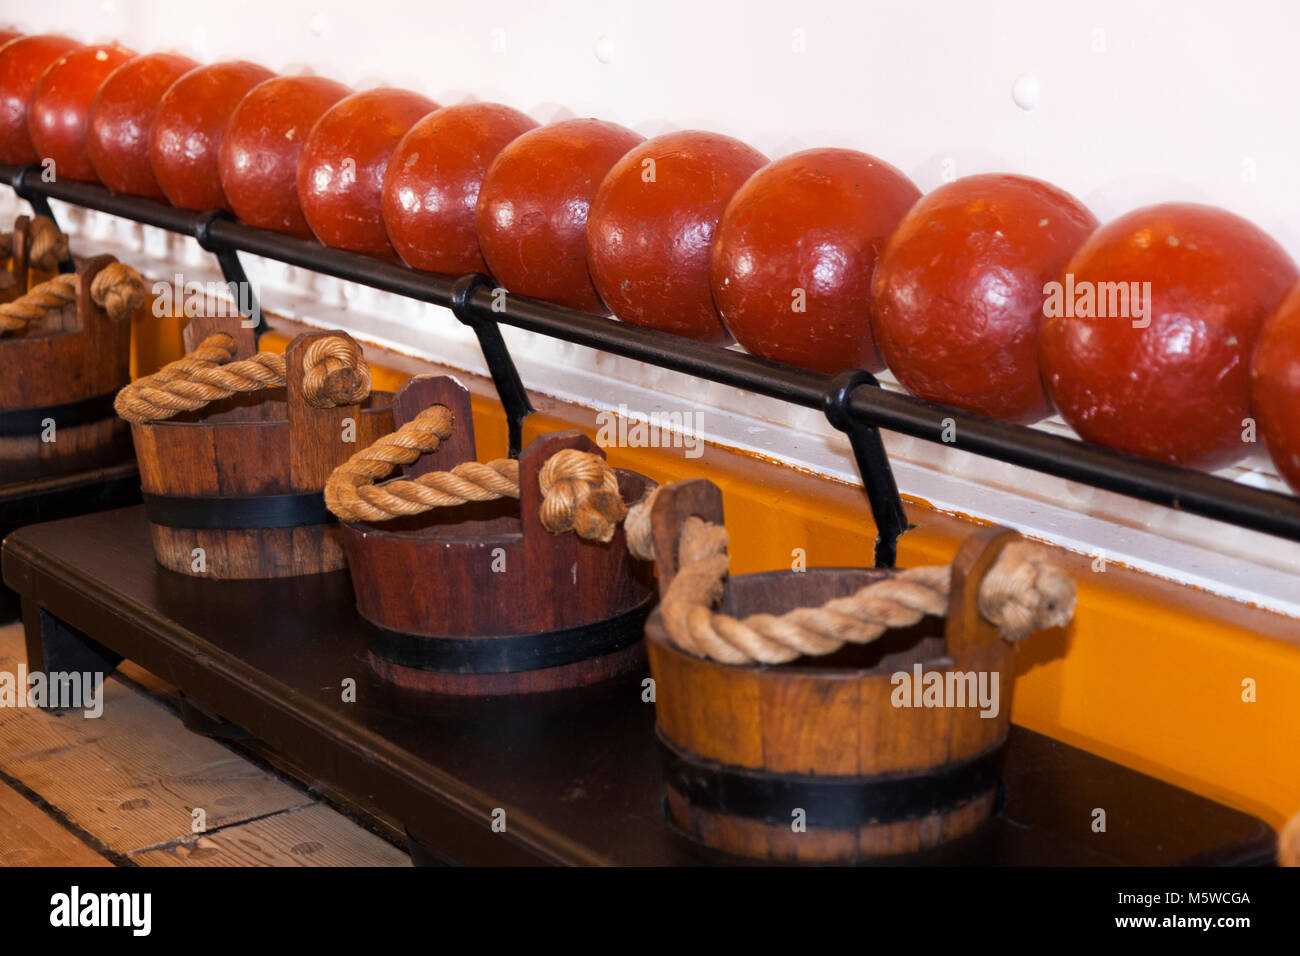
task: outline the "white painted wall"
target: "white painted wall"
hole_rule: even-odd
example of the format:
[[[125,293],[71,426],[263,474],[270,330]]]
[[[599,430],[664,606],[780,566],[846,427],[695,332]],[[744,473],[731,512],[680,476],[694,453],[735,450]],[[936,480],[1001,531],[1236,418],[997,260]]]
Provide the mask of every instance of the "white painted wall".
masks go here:
[[[1182,198],[1221,205],[1256,221],[1300,259],[1300,59],[1295,52],[1300,5],[1284,0],[1077,3],[862,0],[779,2],[482,0],[433,3],[233,0],[203,4],[158,0],[49,0],[35,5],[6,0],[0,19],[28,31],[62,31],[85,40],[117,39],[141,52],[171,49],[208,61],[243,56],[284,72],[308,69],[359,87],[388,83],[418,90],[447,105],[470,98],[506,102],[542,121],[591,114],[651,134],[698,126],[741,137],[774,158],[811,145],[842,145],[875,153],[906,171],[927,191],[947,178],[992,170],[1018,171],[1050,180],[1083,198],[1103,220],[1146,203]],[[1099,550],[1157,573],[1300,616],[1299,548],[904,438],[887,436],[903,489],[949,509],[991,518],[1087,552]],[[844,479],[853,475],[843,444],[816,415],[524,333],[510,333],[526,382],[542,391],[600,407],[702,409],[707,433],[724,444],[754,448]],[[476,371],[483,367],[472,340],[445,312],[254,261],[268,308],[355,330],[365,336]],[[120,241],[123,256],[164,275],[172,261],[187,262],[187,279],[207,263],[195,247],[150,231],[68,211],[66,218],[102,245]],[[1227,475],[1267,487],[1282,487],[1268,462],[1259,456]]]
[[[967,0],[808,0],[804,2],[685,0],[495,0],[427,2],[308,0],[185,2],[174,0],[46,0],[38,5],[5,0],[4,18],[24,29],[59,29],[86,40],[116,38],[141,51],[175,49],[203,60],[245,56],[280,72],[307,68],[357,86],[403,84],[448,105],[469,97],[506,102],[544,122],[572,114],[601,116],[651,135],[677,128],[706,127],[740,137],[773,157],[814,145],[843,145],[878,154],[909,173],[925,191],[939,184],[946,160],[958,174],[1011,169],[1046,178],[1082,197],[1103,220],[1143,203],[1178,198],[1216,202],[1259,222],[1300,258],[1300,128],[1296,123],[1300,70],[1295,45],[1300,12],[1293,0],[1137,0],[971,2]],[[1027,113],[1011,100],[1013,81],[1026,71],[1039,78],[1040,105]],[[600,63],[595,50],[602,36],[612,43],[612,62]]]

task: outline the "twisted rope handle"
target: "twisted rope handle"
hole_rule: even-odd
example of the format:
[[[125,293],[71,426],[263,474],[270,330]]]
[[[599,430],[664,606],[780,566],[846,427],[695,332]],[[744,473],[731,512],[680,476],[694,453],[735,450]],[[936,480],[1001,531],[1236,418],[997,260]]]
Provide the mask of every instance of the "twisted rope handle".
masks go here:
[[[471,502],[520,497],[519,463],[514,459],[498,459],[486,463],[464,462],[447,471],[430,472],[413,479],[402,479],[375,485],[398,469],[437,449],[451,434],[455,418],[446,406],[434,404],[395,431],[353,455],[332,473],[324,489],[326,505],[333,514],[345,521],[381,521]],[[565,448],[548,457],[537,475],[542,496],[539,518],[546,531],[557,534],[573,530],[583,539],[608,542],[628,511],[620,495],[617,474],[598,454]]]
[[[73,274],[61,274],[32,288],[28,293],[9,303],[0,304],[0,334],[23,331],[30,325],[43,319],[49,311],[62,308],[76,301],[77,276]],[[90,292],[92,301],[104,309],[111,320],[120,321],[128,318],[146,299],[144,280],[136,270],[120,262],[112,262],[99,271],[91,282]]]
[[[721,597],[729,563],[725,528],[692,516],[684,522],[678,542],[678,570],[660,604],[663,627],[675,645],[689,654],[729,664],[782,664],[804,655],[819,656],[834,653],[848,643],[868,644],[889,629],[914,625],[926,615],[943,616],[947,611],[951,581],[951,566],[929,566],[907,569],[815,608],[796,608],[782,615],[756,614],[739,619],[711,610]],[[1025,540],[1008,544],[980,583],[978,598],[980,612],[1008,642],[1016,642],[1038,630],[1065,625],[1074,614],[1075,583],[1050,561],[1046,550]]]
[[[31,219],[28,226],[28,262],[31,267],[43,272],[52,272],[57,270],[60,264],[67,256],[69,247],[67,236],[60,231],[54,221],[47,217],[38,215]],[[12,257],[14,232],[0,233],[0,259]]]
[[[205,338],[195,350],[150,375],[138,379],[119,391],[114,407],[120,417],[137,425],[170,418],[181,412],[195,410],[235,394],[287,386],[287,360],[281,353],[260,352],[248,359],[232,361],[238,345],[233,337],[221,332]],[[332,335],[311,340],[304,352],[303,394],[306,401],[315,408],[328,408],[361,403],[370,394],[370,369],[359,346],[342,336]]]

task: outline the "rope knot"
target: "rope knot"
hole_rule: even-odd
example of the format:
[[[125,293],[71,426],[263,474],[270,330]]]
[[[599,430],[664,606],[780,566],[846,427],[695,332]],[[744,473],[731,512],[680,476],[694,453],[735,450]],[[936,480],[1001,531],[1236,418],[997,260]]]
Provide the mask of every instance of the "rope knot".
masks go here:
[[[350,340],[338,335],[315,339],[309,346],[304,357],[304,372],[303,387],[306,400],[315,407],[326,408],[359,404],[370,395],[371,374],[360,347]]]
[[[538,474],[542,500],[539,517],[544,528],[555,535],[573,530],[585,539],[608,543],[627,512],[619,490],[617,474],[600,455],[575,449],[564,449],[553,454],[543,465]]]
[[[146,300],[146,291],[143,278],[135,269],[123,263],[113,262],[101,269],[92,280],[90,292],[92,300],[104,309],[110,318],[117,321],[129,318]]]
[[[69,248],[67,236],[60,231],[54,221],[47,217],[38,215],[31,220],[28,227],[29,250],[28,259],[30,266],[42,272],[55,272],[68,255]]]
[[[1063,626],[1069,622],[1074,612],[1076,597],[1075,583],[1052,561],[1046,549],[1027,541],[1014,541],[1006,546],[982,582],[979,593],[979,606],[982,615],[997,627],[1004,640],[1014,643],[1037,631]]]
[[[50,218],[38,215],[31,219],[28,226],[27,241],[28,262],[30,267],[41,272],[56,272],[60,264],[68,257],[68,239]],[[12,257],[14,233],[10,232],[0,233],[0,258],[7,259]],[[10,274],[9,285],[13,285],[13,278]],[[0,280],[0,287],[4,287],[3,280]]]

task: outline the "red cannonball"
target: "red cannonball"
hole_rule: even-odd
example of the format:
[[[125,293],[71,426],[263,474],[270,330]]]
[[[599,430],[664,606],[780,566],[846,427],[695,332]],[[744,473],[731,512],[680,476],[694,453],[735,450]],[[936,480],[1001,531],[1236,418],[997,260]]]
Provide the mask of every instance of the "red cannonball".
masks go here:
[[[1300,285],[1296,285],[1264,324],[1255,347],[1251,372],[1252,408],[1262,437],[1279,472],[1296,491],[1300,493]]]
[[[1047,183],[1022,176],[991,174],[967,177],[942,186],[918,201],[886,243],[874,274],[872,320],[876,343],[887,365],[907,390],[920,397],[998,418],[1027,423],[1050,414],[1051,407],[1040,379],[1038,352],[1044,285],[1055,278],[1099,223],[1073,196]]]
[[[719,225],[711,259],[711,285],[715,304],[726,328],[748,352],[815,371],[830,373],[857,367],[874,370],[881,367],[870,326],[870,283],[878,252],[900,219],[921,194],[903,173],[878,158],[846,148],[804,150],[769,164],[750,177],[729,202]]]
[[[480,187],[488,166],[508,143],[539,124],[521,112],[496,103],[470,103],[442,108],[418,121],[404,136],[390,158],[383,182],[382,209],[384,223],[391,243],[407,264],[421,270],[450,274],[488,271],[477,240],[475,216]]]
[[[0,29],[0,50],[9,43],[24,36],[21,32],[10,29]]]
[[[229,61],[197,68],[185,74],[168,88],[159,102],[150,135],[150,159],[159,186],[172,205],[193,210],[231,209],[221,185],[219,173],[219,153],[224,130],[231,115],[240,101],[256,85],[274,76],[270,70],[248,61]]]
[[[101,84],[115,69],[137,56],[134,52],[118,45],[95,45],[81,48],[66,54],[48,67],[37,82],[28,109],[28,125],[33,144],[42,160],[52,160],[54,176],[92,182],[98,181],[87,150],[87,121],[91,103]]]
[[[240,102],[231,115],[222,139],[219,168],[222,187],[234,212],[248,224],[308,238],[312,237],[297,196],[297,169],[302,146],[315,123],[329,108],[352,92],[349,87],[324,77],[274,77],[253,88]]]
[[[617,160],[645,139],[620,125],[592,119],[572,119],[537,129],[522,135],[504,148],[489,167],[480,190],[476,219],[479,244],[490,272],[510,291],[584,311],[605,312],[588,272],[586,228],[590,204],[602,180]]]
[[[86,144],[91,163],[100,181],[114,191],[159,199],[165,198],[155,178],[149,155],[149,137],[159,102],[165,91],[180,77],[200,64],[181,55],[161,53],[139,56],[116,68],[101,84],[91,103],[88,114]]]
[[[1100,228],[1068,262],[1058,286],[1044,289],[1044,319],[1040,334],[1040,364],[1050,398],[1068,423],[1086,440],[1163,461],[1212,470],[1240,459],[1251,447],[1243,441],[1244,421],[1249,415],[1249,366],[1256,339],[1266,317],[1297,280],[1297,266],[1273,239],[1249,222],[1227,211],[1197,204],[1169,203],[1136,210]],[[1126,310],[1120,294],[1127,288],[1131,302]]]
[[[0,48],[0,163],[17,164],[36,162],[39,157],[31,139],[28,121],[28,106],[37,82],[48,67],[66,54],[81,47],[81,43],[62,36],[38,35],[15,38]]]
[[[297,177],[297,189],[302,211],[314,235],[327,245],[390,259],[396,258],[382,219],[382,195],[384,178],[389,159],[400,140],[416,122],[439,107],[434,101],[410,91],[391,88],[378,88],[347,96],[326,111],[311,130],[300,155]]]
[[[588,253],[591,276],[598,294],[620,320],[722,345],[731,340],[715,309],[710,288],[710,255],[717,224],[729,200],[745,181],[768,161],[762,154],[732,137],[704,131],[684,131],[656,137],[631,150],[615,164],[602,182],[591,205],[588,222]]]

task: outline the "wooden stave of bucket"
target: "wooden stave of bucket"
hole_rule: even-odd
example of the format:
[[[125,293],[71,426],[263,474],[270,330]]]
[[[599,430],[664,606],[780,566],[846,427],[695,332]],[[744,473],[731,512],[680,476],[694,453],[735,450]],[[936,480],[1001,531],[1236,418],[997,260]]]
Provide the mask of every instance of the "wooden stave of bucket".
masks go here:
[[[2,277],[4,281],[0,281],[0,303],[6,303],[20,297],[27,292],[31,284],[30,249],[30,218],[24,215],[16,217],[12,234],[10,255],[6,267],[7,276]]]
[[[76,473],[129,461],[132,454],[128,428],[112,410],[112,398],[129,380],[131,320],[113,321],[90,295],[91,283],[101,270],[117,260],[110,255],[78,259],[76,301],[50,312],[20,333],[0,336],[0,483]],[[16,287],[25,293],[30,275],[26,262],[26,216],[15,227],[13,263]],[[49,433],[46,422],[54,421],[53,441],[43,440]]]
[[[927,619],[910,634],[881,636],[881,661],[868,670],[803,661],[797,666],[728,665],[695,657],[674,647],[655,610],[647,621],[646,644],[656,695],[657,732],[664,758],[669,822],[681,835],[724,853],[787,863],[855,863],[926,850],[973,833],[996,811],[1002,749],[1006,742],[1014,685],[1013,650],[978,612],[977,585],[1005,545],[1019,536],[1005,528],[986,528],[968,538],[954,561],[953,588],[946,622]],[[885,576],[888,572],[854,568],[820,568],[799,572],[770,572],[730,578],[721,611],[737,616],[816,605]],[[996,671],[999,681],[998,714],[981,718],[977,707],[894,708],[891,673],[910,669],[919,659],[925,671]],[[820,826],[809,811],[805,832],[795,832],[792,799],[843,796],[836,788],[867,794],[862,805],[916,792],[918,803],[892,819]],[[674,554],[675,532],[661,533],[692,513],[721,524],[721,494],[710,482],[692,481],[661,490],[655,509],[656,554]],[[660,562],[660,596],[676,570]],[[937,632],[907,646],[928,624]],[[927,786],[926,775],[937,769],[939,786]],[[830,656],[868,652],[873,645]]]
[[[600,453],[598,447],[578,431],[565,431],[535,438],[520,456],[521,502],[506,500],[435,510],[412,521],[340,523],[359,613],[370,627],[369,657],[372,668],[388,682],[420,692],[456,695],[500,695],[549,691],[581,686],[618,676],[644,665],[643,624],[654,597],[648,568],[629,555],[621,525],[607,545],[584,541],[573,533],[550,535],[536,518],[541,499],[534,473],[547,458],[564,447]],[[476,459],[469,393],[451,377],[419,376],[405,383],[394,406],[398,426],[436,402],[451,408],[455,422],[451,437],[402,472],[408,478]],[[641,475],[617,469],[624,501],[636,501],[650,483]],[[389,656],[394,647],[430,650],[437,666],[400,664]],[[587,640],[595,646],[613,650],[571,660],[573,649]],[[410,579],[410,568],[437,569],[437,582],[430,578]],[[505,573],[491,571],[494,561],[504,561]]]
[[[310,408],[301,395],[302,353],[314,339],[346,333],[323,332],[299,334],[286,348],[289,387],[241,394],[167,420],[131,425],[147,512],[195,499],[221,506],[228,499],[286,495],[299,496],[303,505],[322,514],[320,522],[283,527],[195,528],[149,521],[156,559],[164,568],[187,575],[221,580],[277,578],[340,571],[346,564],[337,524],[325,519],[322,492],[328,473],[356,450],[392,430],[392,393],[374,391],[363,405],[322,409]],[[236,320],[201,317],[192,319],[185,332],[187,350],[192,350],[208,335],[221,331],[233,336],[239,345],[234,359],[246,358],[257,352],[254,332]],[[355,421],[355,442],[342,442],[344,418]],[[206,570],[196,572],[194,550],[203,549]]]

